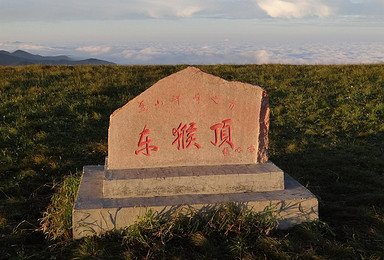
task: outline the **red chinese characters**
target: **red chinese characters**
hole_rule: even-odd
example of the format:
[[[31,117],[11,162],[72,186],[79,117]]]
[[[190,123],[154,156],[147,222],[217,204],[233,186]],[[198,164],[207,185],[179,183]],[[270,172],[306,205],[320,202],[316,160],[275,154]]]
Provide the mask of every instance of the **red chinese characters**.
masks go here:
[[[229,156],[230,155],[230,151],[228,147],[225,147],[222,152],[224,156]]]
[[[172,143],[173,146],[176,142],[177,144],[178,150],[189,148],[192,144],[193,145],[199,149],[201,148],[201,145],[196,142],[197,138],[196,139],[195,135],[198,129],[196,128],[196,124],[197,123],[193,122],[189,124],[189,127],[188,124],[179,123],[181,124],[177,128],[173,128],[172,133],[176,138]]]
[[[211,126],[210,130],[214,131],[214,141],[211,141],[212,144],[223,149],[222,152],[224,156],[231,156],[231,150],[237,153],[242,153],[243,149],[240,147],[235,148],[234,143],[232,139],[232,124],[231,126],[232,119],[226,119],[221,122]],[[185,124],[181,122],[178,127],[172,129],[172,134],[175,138],[171,144],[172,145],[177,145],[177,149],[180,150],[188,149],[192,146],[196,147],[197,149],[201,149],[202,147],[197,141],[196,133],[198,130],[196,122],[193,122]],[[138,149],[134,151],[136,155],[142,154],[147,156],[151,156],[151,152],[159,151],[159,146],[152,145],[152,140],[148,137],[151,131],[146,124],[140,134],[140,138],[138,144]],[[246,148],[251,152],[253,152],[254,146]]]
[[[229,109],[232,110],[235,108],[236,104],[237,103],[233,100],[232,99],[229,103]]]
[[[138,105],[139,111],[139,113],[141,113],[148,110],[146,107],[145,102],[144,104],[144,99],[143,101],[139,102],[139,107]]]
[[[228,123],[231,123],[232,119],[227,119],[222,121],[222,123],[219,123],[214,125],[209,128],[212,130],[214,130],[215,134],[215,140],[214,142],[210,141],[213,145],[221,147],[225,144],[229,144],[232,149],[234,149],[234,144],[232,141],[232,126]]]
[[[140,134],[140,138],[138,144],[138,146],[139,148],[144,147],[141,149],[139,149],[135,151],[135,154],[138,155],[141,153],[142,153],[147,156],[150,156],[150,152],[153,151],[158,151],[159,149],[159,147],[154,145],[150,145],[150,144],[152,141],[153,140],[149,139],[150,129],[147,129],[147,126],[145,125],[143,130]]]
[[[200,101],[201,97],[199,93],[196,93],[194,97],[192,98],[197,101],[198,104],[200,104]]]
[[[176,95],[172,97],[172,101],[176,101],[178,104],[179,105],[180,105],[180,101],[181,97],[180,95]]]
[[[239,147],[235,149],[235,152],[239,153],[243,153],[241,152],[243,151],[241,147]]]
[[[219,104],[218,100],[219,102],[219,97],[217,96],[213,96],[215,97],[211,97],[211,99],[215,104]]]
[[[252,153],[256,151],[256,147],[255,149],[254,145],[249,146],[247,149],[250,150],[248,151]]]
[[[164,101],[162,100],[157,99],[156,104],[155,102],[155,107],[156,107],[164,105]]]

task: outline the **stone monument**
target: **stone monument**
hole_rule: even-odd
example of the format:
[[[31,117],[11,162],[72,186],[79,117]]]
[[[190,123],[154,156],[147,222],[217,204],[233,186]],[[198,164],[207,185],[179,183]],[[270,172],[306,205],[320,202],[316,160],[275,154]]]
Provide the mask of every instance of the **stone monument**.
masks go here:
[[[228,202],[244,204],[256,211],[261,211],[272,206],[280,228],[288,228],[301,222],[318,218],[318,203],[315,196],[268,160],[269,105],[266,91],[259,86],[238,82],[230,82],[215,76],[205,73],[194,67],[189,67],[159,81],[111,115],[108,138],[108,155],[104,166],[85,166],[73,212],[73,237],[77,238],[130,225],[150,209],[162,212],[186,205],[199,209],[204,206],[212,206]]]

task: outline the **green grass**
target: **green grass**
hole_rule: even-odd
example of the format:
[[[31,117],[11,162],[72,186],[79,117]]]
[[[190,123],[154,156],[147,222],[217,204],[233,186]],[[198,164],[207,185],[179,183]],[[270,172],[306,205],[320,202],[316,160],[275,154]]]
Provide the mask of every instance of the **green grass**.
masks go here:
[[[57,190],[55,194],[54,193],[51,199],[51,202],[47,209],[43,214],[43,218],[40,219],[41,226],[40,228],[45,235],[47,239],[54,240],[70,240],[72,237],[72,215],[73,205],[76,198],[77,191],[80,183],[80,174],[75,175],[70,175],[65,177],[62,183],[58,184]]]
[[[264,223],[267,219],[246,211],[239,212],[229,206],[212,211],[223,218],[197,215],[192,210],[167,221],[151,212],[137,224],[115,233],[73,241],[71,237],[70,214],[82,167],[91,164],[103,164],[107,151],[107,133],[110,114],[160,79],[187,66],[46,66],[0,67],[0,259],[84,258],[157,259],[213,259],[368,259],[384,259],[384,65],[297,66],[289,65],[235,65],[198,66],[202,70],[227,79],[262,85],[268,92],[271,110],[270,145],[270,159],[309,189],[319,198],[321,221],[301,224],[288,232],[271,229],[272,222]],[[233,216],[231,224],[221,227],[224,217]],[[228,229],[230,225],[241,226],[241,233]]]

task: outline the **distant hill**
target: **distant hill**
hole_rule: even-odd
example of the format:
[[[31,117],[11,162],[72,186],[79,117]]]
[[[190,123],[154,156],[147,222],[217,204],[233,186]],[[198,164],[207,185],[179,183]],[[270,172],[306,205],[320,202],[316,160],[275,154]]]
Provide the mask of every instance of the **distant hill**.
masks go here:
[[[92,58],[83,60],[76,60],[72,59],[67,56],[63,55],[57,56],[46,56],[36,55],[20,50],[11,53],[0,49],[0,65],[7,66],[29,65],[34,64],[60,65],[109,65],[114,63],[102,60]]]

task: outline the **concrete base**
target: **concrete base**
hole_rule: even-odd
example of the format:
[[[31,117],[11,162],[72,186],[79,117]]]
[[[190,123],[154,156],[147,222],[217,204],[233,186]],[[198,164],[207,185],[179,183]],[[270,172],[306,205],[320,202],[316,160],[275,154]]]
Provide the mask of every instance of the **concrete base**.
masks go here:
[[[283,190],[279,190],[263,192],[254,192],[254,191],[238,193],[206,194],[179,195],[169,196],[136,197],[116,198],[105,198],[103,195],[103,184],[106,174],[104,170],[104,166],[85,166],[76,202],[74,206],[72,219],[73,225],[73,237],[76,239],[84,236],[102,233],[106,231],[124,227],[132,224],[149,209],[160,212],[172,214],[177,209],[184,205],[188,205],[198,209],[208,206],[214,206],[223,203],[232,202],[247,206],[257,212],[263,211],[270,206],[275,209],[274,212],[280,228],[285,229],[305,221],[313,220],[318,218],[318,202],[315,196],[286,173],[284,175],[284,182],[285,186]]]

